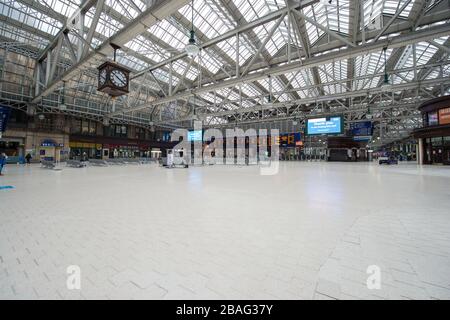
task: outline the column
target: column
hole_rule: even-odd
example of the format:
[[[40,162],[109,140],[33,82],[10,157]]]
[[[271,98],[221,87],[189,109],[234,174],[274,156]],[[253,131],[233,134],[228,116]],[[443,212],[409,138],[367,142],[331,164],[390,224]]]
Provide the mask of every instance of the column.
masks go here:
[[[424,154],[423,145],[423,138],[418,138],[417,158],[418,164],[421,165],[423,164],[423,158]]]

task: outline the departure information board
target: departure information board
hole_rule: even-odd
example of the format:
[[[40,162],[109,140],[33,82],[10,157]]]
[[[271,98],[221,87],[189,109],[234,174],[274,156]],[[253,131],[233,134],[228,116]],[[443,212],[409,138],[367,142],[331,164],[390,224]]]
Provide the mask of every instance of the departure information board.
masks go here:
[[[334,134],[339,134],[343,133],[343,116],[332,116],[330,117],[317,118],[307,119],[306,124],[306,134],[309,135]]]

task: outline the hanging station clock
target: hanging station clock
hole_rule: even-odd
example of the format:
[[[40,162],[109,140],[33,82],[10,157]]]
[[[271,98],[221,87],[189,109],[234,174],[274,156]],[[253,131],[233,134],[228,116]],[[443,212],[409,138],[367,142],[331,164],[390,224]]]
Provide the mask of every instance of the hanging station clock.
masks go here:
[[[108,61],[104,63],[98,67],[99,72],[98,77],[98,91],[106,93],[113,97],[120,96],[129,93],[129,76],[130,70],[120,65],[115,62],[116,58],[116,52],[117,46],[113,46],[114,50],[114,62]]]
[[[106,93],[114,97],[126,94],[129,92],[129,70],[113,62],[107,61],[98,67],[99,72],[98,81],[98,90]]]

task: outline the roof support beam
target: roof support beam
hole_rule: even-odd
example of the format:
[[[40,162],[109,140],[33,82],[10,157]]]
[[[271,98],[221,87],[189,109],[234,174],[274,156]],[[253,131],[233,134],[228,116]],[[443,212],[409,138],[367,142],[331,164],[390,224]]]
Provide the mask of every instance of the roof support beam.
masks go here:
[[[254,20],[244,25],[238,27],[210,40],[198,45],[202,49],[207,48],[230,38],[235,37],[237,33],[244,33],[247,31],[270,22],[279,18],[282,14],[286,13],[292,9],[285,8],[280,10],[270,13],[263,17]],[[171,62],[185,57],[187,53],[181,53],[170,58],[144,70],[134,75],[134,77],[140,76],[146,72],[150,70],[154,70],[159,68]],[[318,0],[300,0],[296,3],[295,8],[301,8],[306,7],[320,1]]]
[[[92,41],[97,25],[98,24],[105,0],[97,0],[97,2],[94,16],[88,32],[86,36],[86,43],[90,45]],[[87,45],[86,44],[83,50],[82,57],[85,57],[89,51],[89,46]]]
[[[268,65],[271,58],[271,56],[263,44],[260,40],[254,29],[251,29],[242,34],[236,32],[236,47],[235,76],[237,77],[241,76],[240,59],[239,55],[240,47],[242,42],[247,42],[249,46],[260,52],[259,54],[253,55],[251,59],[255,58],[252,63],[260,56],[262,58],[262,62]],[[226,9],[221,11],[227,16],[229,15],[236,23],[237,27],[247,24],[248,22],[236,6],[232,1],[219,0],[220,4],[216,6],[221,9],[221,5]],[[258,82],[256,82],[247,84],[260,92],[264,94],[269,94],[265,87]],[[279,79],[281,82],[285,83],[284,76],[280,76]],[[250,61],[245,65],[244,63],[243,68],[250,67]],[[242,94],[242,90],[240,90],[240,94]]]
[[[426,12],[426,9],[430,0],[416,0],[411,11],[410,18],[412,25],[410,29],[401,33],[404,33],[411,30],[414,31],[419,25]],[[389,58],[387,62],[387,69],[393,69],[397,64],[405,52],[407,48],[403,47],[404,48],[399,48],[395,49]],[[381,85],[383,81],[383,78],[380,78],[378,85]]]
[[[177,51],[176,49],[154,35],[147,30],[140,35],[144,38],[165,50],[169,52]],[[187,89],[186,83],[191,86],[193,81],[188,80],[184,75],[173,72],[173,67],[171,62],[168,69],[169,75],[169,86],[168,91],[170,97],[173,93],[172,80],[174,75],[179,78]],[[214,81],[212,73],[200,63],[196,62],[194,58],[190,58],[186,56],[183,60],[192,67],[194,67],[207,76],[207,79]],[[105,14],[121,22],[125,25],[130,23],[130,19],[122,15],[111,7],[109,6],[105,6]],[[121,50],[145,62],[150,65],[155,65],[156,62],[128,48],[124,47]],[[181,26],[189,30],[191,24],[178,12],[171,15]],[[196,30],[197,39],[201,40],[206,38],[205,37],[200,30]],[[212,46],[211,50],[221,50],[216,46]],[[219,57],[226,53],[219,51]],[[209,55],[209,53],[204,50],[203,52]],[[224,70],[222,64],[220,69]],[[162,69],[166,70],[168,68],[164,67]]]
[[[260,52],[259,56],[262,57],[262,62],[269,64],[271,57],[270,53],[266,50],[266,45],[263,45],[258,36],[255,32],[253,28],[245,32],[247,38],[237,32],[236,37],[236,61],[235,76],[238,77],[241,75],[240,64],[239,49],[241,42],[247,42],[251,47],[258,48]],[[224,7],[227,12],[223,13],[230,16],[235,20],[237,26],[241,26],[248,23],[245,18],[236,6],[233,1],[225,0],[220,0],[220,4]],[[251,85],[260,92],[268,94],[268,91],[258,82],[256,82],[248,85]],[[288,81],[283,74],[277,79],[284,84]],[[292,94],[293,98],[298,98],[297,94]],[[258,55],[253,55],[254,58],[258,58]],[[250,66],[250,62],[248,62],[246,66]],[[244,64],[242,68],[247,68]],[[288,11],[286,14],[290,13]],[[220,8],[220,5],[217,6]]]
[[[207,86],[189,90],[179,93],[169,98],[165,98],[159,99],[151,103],[143,104],[134,108],[118,111],[115,113],[127,112],[145,109],[156,104],[160,104],[165,103],[179,99],[184,99],[194,94],[198,94],[223,88],[232,87],[243,82],[252,82],[266,78],[270,75],[275,76],[303,69],[311,68],[315,66],[319,66],[330,61],[340,60],[380,51],[386,46],[393,48],[400,47],[422,41],[426,41],[447,35],[450,31],[450,25],[444,25],[435,26],[417,31],[409,34],[406,34],[391,38],[369,43],[355,47],[345,49],[309,58],[304,61],[294,62],[284,65],[276,66],[238,78],[234,78]]]
[[[38,61],[43,61],[41,60],[45,59],[47,53],[51,50],[57,46],[58,41],[59,37],[63,36],[63,34],[69,32],[70,30],[70,26],[72,21],[77,19],[81,14],[85,14],[89,9],[97,3],[97,0],[87,0],[83,2],[82,3],[79,9],[70,17],[63,23],[63,26],[52,42],[42,51],[38,59]],[[46,11],[47,10],[42,11],[45,13]],[[25,0],[20,0],[21,2]]]
[[[349,23],[350,38],[349,40],[356,44],[356,41],[360,32],[361,17],[362,13],[361,6],[361,1],[357,0],[350,0],[349,7],[349,16],[350,14]],[[352,58],[347,60],[347,78],[351,80],[354,76],[355,70],[355,60],[356,59]],[[347,85],[348,88],[353,89],[353,82],[348,80]]]
[[[260,55],[263,49],[264,49],[268,42],[272,37],[275,31],[276,31],[286,15],[286,13],[285,13],[281,15],[281,16],[269,32],[269,33],[258,49],[258,50],[252,57],[241,74],[241,76],[244,76],[248,71],[250,67],[258,56]]]
[[[274,109],[280,107],[285,107],[290,105],[303,104],[308,104],[320,102],[324,102],[332,100],[345,99],[349,97],[357,97],[366,96],[369,91],[367,90],[359,90],[351,92],[346,92],[328,95],[321,96],[312,98],[307,98],[301,99],[297,101],[292,101],[288,103],[272,103],[260,106],[248,108],[244,108],[233,110],[219,112],[212,114],[215,116],[220,117],[255,111],[267,110]],[[441,83],[450,84],[450,78],[438,78],[422,81],[412,82],[399,84],[389,89],[393,92],[397,91],[408,90],[414,89],[421,86],[432,86]],[[382,89],[378,87],[370,90],[370,94],[382,93]],[[181,121],[184,119],[178,119]]]
[[[449,55],[450,53],[450,47],[446,46],[447,45],[442,45],[433,40],[431,40],[427,41],[432,45],[435,46],[441,50],[447,52]]]
[[[189,2],[189,0],[170,1],[168,0],[161,0],[149,7],[135,19],[125,26],[115,34],[109,38],[96,49],[92,51],[69,69],[61,76],[48,85],[44,90],[33,98],[31,102],[36,103],[40,101],[42,97],[47,95],[54,91],[59,85],[63,81],[69,80],[83,68],[89,66],[90,63],[97,58],[103,57],[111,53],[113,49],[110,44],[113,43],[117,45],[122,46],[131,39],[145,31],[153,24],[163,19]]]
[[[291,12],[291,17],[298,37],[301,43],[303,49],[307,58],[311,57],[311,45],[309,40],[308,33],[306,27],[305,20],[301,17],[297,15],[298,20],[295,17],[293,12]],[[308,81],[318,85],[317,92],[311,92],[314,94],[320,94],[318,95],[324,94],[323,88],[320,85],[321,81],[319,73],[317,67],[312,67],[311,70],[312,79],[309,79],[308,75]]]
[[[29,27],[12,18],[6,17],[0,15],[0,20],[14,27],[23,29],[32,34],[40,37],[51,42],[55,40],[58,40],[62,37],[55,37],[48,33],[35,28]],[[77,44],[72,44],[68,36],[69,30],[67,32],[63,32],[63,40],[62,47],[59,54],[63,54],[63,48],[67,50],[71,60],[65,62],[72,64],[76,64],[78,60],[78,54],[73,47]],[[91,28],[83,27],[83,29],[77,28],[77,32],[70,33],[78,38],[81,45],[76,47],[83,49],[84,45],[89,46],[82,34],[88,33],[90,30],[94,30],[91,22]],[[65,17],[50,9],[44,10],[45,8],[41,5],[36,8],[36,10],[42,13],[53,17],[64,24],[66,20]],[[131,56],[135,57],[150,65],[154,64],[156,62],[128,48],[123,47],[122,50]],[[34,70],[40,69],[39,74],[40,77],[33,77],[36,79],[43,77],[47,78],[46,75],[46,68],[42,68],[42,64],[45,64],[47,56],[45,56],[43,60],[37,62],[36,66],[39,66]],[[106,41],[107,38],[101,34],[94,32],[93,36],[100,41]],[[34,93],[38,93],[42,86],[44,86],[44,81],[38,81],[36,84]],[[84,13],[81,13],[79,17],[80,21],[82,21],[81,17],[84,17]],[[55,59],[55,53],[50,56]],[[50,68],[48,74],[50,79]],[[182,76],[175,74],[178,78]],[[107,14],[111,14],[110,9]],[[144,78],[140,82],[145,82]],[[60,64],[62,59],[58,60]],[[28,0],[20,0],[24,2]],[[40,52],[36,48],[35,51]],[[79,52],[80,57],[82,52]],[[47,53],[50,54],[51,50]]]
[[[64,33],[64,39],[67,49],[68,47],[69,53],[74,64],[75,63],[77,62],[77,55],[73,47],[67,34],[68,33]]]
[[[168,51],[168,52],[177,51],[175,48],[166,43],[161,39],[160,39],[151,33],[146,31],[141,34],[141,36],[150,42],[155,44],[159,48],[161,48]],[[122,23],[125,25],[131,22],[131,18],[126,17],[109,6],[105,6],[106,10],[105,14]],[[207,69],[202,67],[201,65],[194,61],[193,61],[192,65],[197,69],[201,69],[206,75],[211,76],[211,73]],[[141,57],[137,57],[141,60],[148,63],[149,58],[145,57],[143,58],[141,54]],[[190,63],[191,58],[186,57],[184,60],[186,63]],[[156,63],[153,61],[148,65],[153,65]],[[126,50],[130,51],[128,48]]]
[[[293,8],[293,12],[306,21],[314,25],[332,37],[336,39],[341,41],[346,44],[350,47],[355,47],[356,45],[352,42],[348,40],[348,39],[329,29],[318,23],[313,19],[310,18],[301,12]]]
[[[446,59],[448,56],[450,52],[450,47],[449,49],[450,43],[450,38],[448,38],[443,45],[440,46],[447,49],[448,50],[445,50],[441,48],[434,53],[434,55],[430,58],[429,63],[434,63],[442,59]],[[416,75],[418,80],[420,80],[425,79],[428,75],[432,73],[434,69],[423,69]]]
[[[56,68],[60,59],[61,47],[62,47],[63,37],[58,37],[58,41],[56,46],[52,52],[51,58],[50,60],[50,56],[48,57],[47,62],[50,66],[50,73],[48,76],[48,81],[52,81],[55,74]]]
[[[419,26],[429,27],[430,25],[450,19],[450,10],[446,9],[426,15],[420,20]],[[338,40],[331,40],[330,42],[313,45],[315,46],[309,49],[312,55],[318,54],[322,54],[325,52],[338,49],[340,50],[343,46],[342,42]],[[414,23],[412,20],[404,20],[394,24],[388,29],[387,34],[396,34],[406,32],[410,33]],[[270,62],[273,65],[285,63],[290,59],[285,55],[273,57]],[[267,67],[266,62],[255,62],[253,68],[252,66],[251,71],[259,70]],[[368,41],[374,38],[379,31],[374,30],[366,31],[366,40]],[[222,81],[225,79],[230,78],[225,74],[220,73],[215,76],[215,81]],[[298,54],[296,52],[292,52],[291,60],[298,58]],[[357,44],[361,44],[362,32],[358,37],[356,41]],[[206,86],[211,83],[203,82]]]
[[[405,1],[401,8],[399,10],[398,9],[394,15],[382,29],[379,33],[375,38],[374,41],[378,41],[378,40],[391,25],[398,17],[409,4],[411,1],[412,0],[408,0],[406,1]]]

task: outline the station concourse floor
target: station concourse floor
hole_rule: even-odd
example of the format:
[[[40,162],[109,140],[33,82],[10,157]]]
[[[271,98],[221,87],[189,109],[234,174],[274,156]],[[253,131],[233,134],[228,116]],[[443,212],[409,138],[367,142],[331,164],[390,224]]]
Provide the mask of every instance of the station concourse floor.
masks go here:
[[[205,166],[186,169],[166,169],[153,165],[137,165],[77,168],[65,168],[61,171],[42,169],[37,164],[26,167],[7,164],[4,176],[0,177],[0,186],[11,186],[15,189],[0,189],[0,299],[450,299],[450,167],[420,166],[413,164],[386,166],[369,163],[280,162],[279,174],[263,177],[256,166]],[[69,290],[67,286],[67,268],[74,265],[80,268],[81,290]],[[380,267],[380,289],[369,289],[367,268],[374,265]]]

